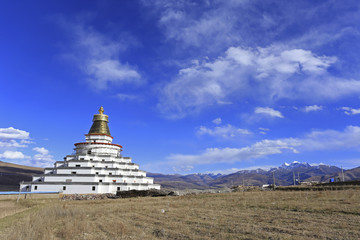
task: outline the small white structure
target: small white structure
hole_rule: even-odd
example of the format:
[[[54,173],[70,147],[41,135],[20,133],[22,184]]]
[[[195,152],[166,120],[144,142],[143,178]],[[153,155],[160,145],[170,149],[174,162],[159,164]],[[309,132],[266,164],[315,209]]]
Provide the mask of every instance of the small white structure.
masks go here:
[[[110,134],[108,126],[108,116],[103,113],[103,108],[101,107],[98,114],[94,114],[93,124],[88,134],[85,135],[86,142],[75,143],[75,154],[66,156],[63,161],[56,161],[53,168],[45,168],[44,174],[34,176],[31,182],[24,182],[20,183],[21,192],[61,192],[65,194],[79,194],[94,193],[98,194],[105,193],[116,193],[116,191],[141,190],[160,189],[160,185],[153,183],[153,178],[146,177],[146,172],[139,169],[139,165],[132,163],[131,158],[121,156],[122,146],[117,144],[112,143],[113,138]]]

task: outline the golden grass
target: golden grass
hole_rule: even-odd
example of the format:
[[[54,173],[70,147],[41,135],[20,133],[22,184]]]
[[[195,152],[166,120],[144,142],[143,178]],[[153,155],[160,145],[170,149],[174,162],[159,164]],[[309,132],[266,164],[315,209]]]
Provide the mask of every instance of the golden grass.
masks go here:
[[[34,193],[36,194],[20,194],[20,199],[24,199],[26,195],[26,198],[29,199],[43,199],[54,198],[58,199],[59,198],[59,194],[58,193],[48,194],[42,194]],[[10,199],[17,200],[19,196],[18,194],[10,194],[6,195],[0,195],[0,201],[3,200]]]
[[[6,200],[0,201],[3,209],[12,209],[17,206],[21,209],[32,209],[28,211],[0,218],[0,239],[138,239],[360,239],[360,190],[346,190],[346,191],[302,192],[245,192],[214,194],[206,194],[174,197],[121,199],[113,200],[79,201],[61,201],[56,199],[40,200],[31,199],[21,200],[19,204],[15,206],[14,201]],[[12,225],[1,224],[10,221]]]

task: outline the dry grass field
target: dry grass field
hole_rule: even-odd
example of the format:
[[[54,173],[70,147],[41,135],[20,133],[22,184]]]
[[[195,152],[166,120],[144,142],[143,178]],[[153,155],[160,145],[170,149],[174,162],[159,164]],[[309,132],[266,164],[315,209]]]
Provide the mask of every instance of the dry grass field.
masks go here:
[[[276,192],[245,192],[191,195],[174,197],[114,199],[87,201],[64,201],[56,199],[23,199],[18,203],[11,199],[0,200],[0,239],[47,239],[196,239],[360,239],[360,191],[356,190],[336,191]]]

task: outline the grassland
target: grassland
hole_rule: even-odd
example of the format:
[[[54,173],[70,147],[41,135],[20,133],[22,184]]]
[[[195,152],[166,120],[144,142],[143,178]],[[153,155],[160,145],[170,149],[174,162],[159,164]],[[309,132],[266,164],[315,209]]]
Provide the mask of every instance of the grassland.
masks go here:
[[[118,199],[114,199],[87,201],[63,201],[56,199],[26,199],[19,202],[9,199],[0,200],[0,239],[105,239],[360,239],[360,190],[345,190],[341,191],[267,192],[244,192],[213,194],[204,194],[173,197]]]

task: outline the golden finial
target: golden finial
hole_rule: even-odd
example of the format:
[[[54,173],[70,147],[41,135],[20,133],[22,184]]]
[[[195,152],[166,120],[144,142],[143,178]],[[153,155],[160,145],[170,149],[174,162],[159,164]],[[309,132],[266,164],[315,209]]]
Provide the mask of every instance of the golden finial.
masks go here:
[[[102,106],[101,106],[99,110],[98,109],[99,113],[100,114],[102,115],[104,112],[104,110]]]

